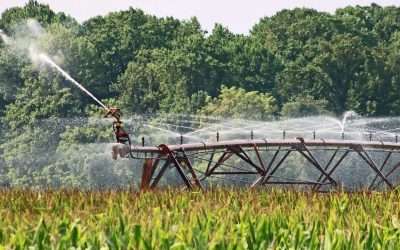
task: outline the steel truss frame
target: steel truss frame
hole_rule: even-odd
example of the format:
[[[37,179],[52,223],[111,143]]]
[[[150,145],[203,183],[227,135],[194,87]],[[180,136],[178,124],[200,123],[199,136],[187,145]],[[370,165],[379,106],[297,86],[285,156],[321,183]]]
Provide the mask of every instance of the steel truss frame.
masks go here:
[[[334,190],[340,188],[339,179],[334,175],[339,168],[347,168],[345,161],[350,155],[356,155],[365,168],[373,171],[374,177],[367,187],[369,190],[384,189],[393,189],[398,183],[389,178],[400,170],[400,159],[397,163],[393,156],[400,153],[400,144],[394,143],[353,141],[317,140],[305,141],[302,137],[295,140],[258,140],[226,141],[215,143],[168,145],[163,144],[157,147],[131,147],[131,153],[144,160],[141,184],[141,189],[146,190],[156,188],[169,167],[174,169],[186,188],[191,189],[205,189],[204,181],[210,178],[219,178],[231,175],[241,176],[255,175],[254,180],[247,186],[254,188],[269,185],[300,185],[314,191]],[[284,165],[290,155],[295,153],[300,156],[318,173],[318,177],[313,180],[303,180],[299,178],[291,178],[278,177],[274,174]],[[383,160],[379,165],[371,156],[372,151],[386,154]],[[316,157],[315,151],[327,151],[327,159],[322,161]],[[228,164],[227,160],[235,158],[241,162],[241,166]],[[202,170],[194,164],[200,162],[207,164]],[[119,152],[123,155],[130,151],[125,148]],[[395,161],[395,165],[389,166],[391,161]],[[270,152],[270,156],[266,156],[265,152]],[[203,155],[210,156],[205,158]]]

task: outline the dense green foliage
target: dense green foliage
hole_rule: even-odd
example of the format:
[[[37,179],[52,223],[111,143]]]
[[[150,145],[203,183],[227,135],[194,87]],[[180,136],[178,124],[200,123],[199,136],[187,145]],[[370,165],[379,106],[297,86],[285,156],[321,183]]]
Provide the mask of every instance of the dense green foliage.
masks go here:
[[[256,91],[252,91],[248,92],[241,88],[237,89],[235,87],[227,88],[224,85],[221,90],[221,94],[213,100],[208,102],[206,106],[202,108],[201,113],[207,116],[212,116],[232,118],[248,118],[256,120],[264,120],[266,119],[277,111],[277,109],[274,98],[268,94],[263,94]]]
[[[337,10],[334,15],[307,9],[284,10],[271,17],[262,18],[252,29],[249,35],[234,34],[217,23],[210,34],[206,33],[195,18],[185,21],[168,18],[156,18],[136,9],[131,9],[93,18],[81,24],[62,13],[55,13],[47,6],[31,0],[25,7],[6,10],[1,16],[0,27],[10,34],[15,34],[21,24],[29,18],[35,18],[45,28],[49,35],[43,39],[42,46],[52,55],[63,56],[63,67],[102,99],[115,98],[127,111],[144,113],[151,112],[182,112],[195,113],[204,106],[207,95],[215,99],[223,85],[268,94],[275,98],[278,109],[297,97],[309,96],[316,100],[327,100],[327,110],[338,114],[350,109],[364,115],[395,115],[399,113],[400,32],[400,8],[374,5],[366,7],[349,7]],[[30,62],[18,60],[4,45],[0,48],[0,98],[2,112],[12,112],[14,105],[26,105],[31,101],[25,94],[37,84],[49,84],[50,80],[61,84],[60,91],[71,86],[54,76],[50,79],[27,71]],[[74,89],[70,89],[82,112],[89,100]],[[53,111],[42,116],[62,115],[68,107],[59,112]],[[21,115],[30,117],[35,108],[22,111]],[[36,107],[42,110],[47,107]],[[31,95],[43,94],[39,92]]]
[[[138,194],[126,191],[96,192],[62,191],[41,191],[13,190],[0,192],[0,245],[7,249],[172,249],[399,249],[400,226],[398,201],[400,197],[397,192],[382,194],[369,194],[365,193],[353,194],[338,193],[334,194],[314,194],[288,191],[226,190],[219,189],[206,192],[185,192],[174,190]]]
[[[41,49],[57,60],[64,69],[106,103],[120,106],[125,112],[158,116],[168,113],[258,119],[269,119],[276,116],[295,117],[313,114],[338,114],[351,109],[362,115],[400,115],[400,8],[374,5],[363,7],[348,7],[331,14],[308,9],[283,10],[270,17],[262,18],[250,31],[248,35],[234,34],[218,23],[210,33],[203,30],[195,17],[189,20],[178,20],[171,17],[159,18],[149,15],[138,9],[130,9],[92,18],[81,24],[63,13],[56,13],[47,6],[31,0],[23,7],[10,8],[1,14],[0,28],[15,39],[23,34],[34,40]],[[12,48],[0,40],[0,161],[1,183],[36,184],[53,185],[40,176],[52,175],[58,178],[62,175],[82,177],[78,169],[89,161],[76,157],[71,150],[73,144],[112,141],[110,129],[94,129],[85,121],[78,127],[39,126],[41,122],[59,118],[66,119],[76,117],[100,116],[100,111],[92,106],[93,102],[59,74],[51,70],[38,70],[22,47]],[[32,19],[37,20],[43,28],[33,33],[24,25]],[[79,165],[71,168],[71,162]],[[38,32],[45,33],[36,38]],[[85,175],[84,180],[92,179]]]
[[[328,113],[327,109],[326,111],[327,101],[322,99],[320,100],[316,100],[313,98],[309,96],[305,95],[306,96],[298,96],[285,103],[282,107],[281,114],[284,117],[304,117],[308,115],[321,115],[326,114]]]

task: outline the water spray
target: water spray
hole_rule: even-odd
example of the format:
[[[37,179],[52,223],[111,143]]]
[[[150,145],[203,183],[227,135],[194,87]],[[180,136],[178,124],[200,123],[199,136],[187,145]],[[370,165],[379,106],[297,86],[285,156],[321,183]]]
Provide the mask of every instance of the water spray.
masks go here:
[[[38,56],[39,59],[48,64],[52,67],[56,69],[58,71],[68,80],[74,84],[80,89],[84,92],[102,107],[110,114],[110,110],[108,107],[97,98],[89,91],[74,79],[66,72],[51,59],[50,57],[43,53],[39,53]],[[1,28],[0,31],[0,37],[6,44],[10,44],[11,42],[11,38],[5,34],[5,33]],[[34,54],[38,54],[34,47],[30,47],[30,53]],[[112,114],[116,114],[115,109],[111,112]],[[120,117],[120,114],[118,117],[115,117],[118,121]]]
[[[11,41],[10,36],[9,38],[1,28],[0,30],[0,37],[2,41],[3,39],[3,41],[6,45],[10,45],[11,43]]]
[[[84,87],[74,79],[66,72],[60,67],[52,60],[46,55],[42,53],[42,54],[39,55],[39,58],[57,70],[68,80],[74,84],[89,96],[107,111],[110,109],[98,99],[90,92]]]
[[[130,146],[131,142],[129,135],[123,128],[121,118],[122,114],[119,108],[109,108],[97,98],[94,95],[78,82],[74,79],[66,72],[59,66],[49,57],[42,53],[39,54],[39,58],[61,73],[64,77],[75,85],[90,97],[103,108],[106,112],[105,118],[111,117],[114,118],[113,126],[113,130],[116,138],[117,143],[126,144]]]

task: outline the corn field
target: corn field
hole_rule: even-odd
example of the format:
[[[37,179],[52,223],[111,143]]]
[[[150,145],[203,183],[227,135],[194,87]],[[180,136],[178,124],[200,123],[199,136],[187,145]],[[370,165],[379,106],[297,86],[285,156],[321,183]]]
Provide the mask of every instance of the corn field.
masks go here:
[[[395,191],[388,193],[329,193],[325,194],[282,190],[261,190],[217,189],[205,192],[191,192],[172,189],[152,192],[138,193],[130,191],[84,191],[74,190],[40,191],[13,189],[0,191],[0,249],[400,249],[400,194]]]

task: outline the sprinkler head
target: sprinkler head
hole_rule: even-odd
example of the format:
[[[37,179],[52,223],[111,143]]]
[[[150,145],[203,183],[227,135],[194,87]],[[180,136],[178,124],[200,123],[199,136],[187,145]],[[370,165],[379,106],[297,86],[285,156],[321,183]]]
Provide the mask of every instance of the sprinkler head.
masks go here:
[[[107,112],[104,117],[106,118],[110,117],[114,117],[117,121],[120,121],[122,114],[120,109],[115,107],[112,107],[107,109]]]

